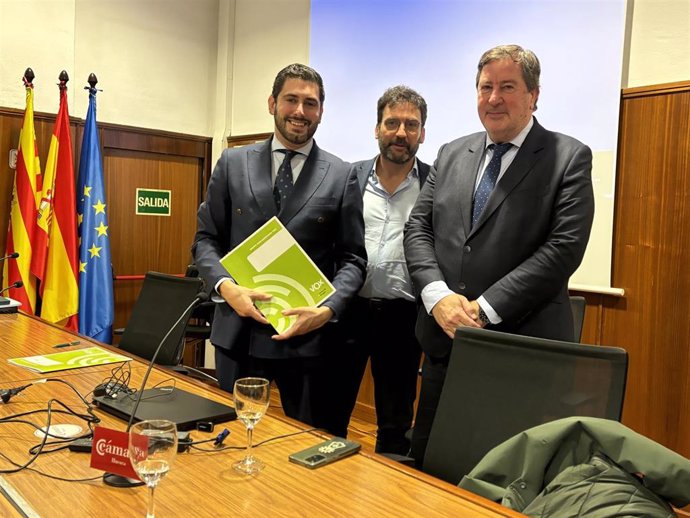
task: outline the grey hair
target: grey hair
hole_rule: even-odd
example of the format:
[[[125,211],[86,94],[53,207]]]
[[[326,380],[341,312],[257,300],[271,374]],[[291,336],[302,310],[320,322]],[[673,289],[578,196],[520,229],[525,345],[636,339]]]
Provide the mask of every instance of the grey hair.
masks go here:
[[[539,60],[533,51],[528,49],[524,49],[518,45],[501,45],[490,49],[483,53],[479,61],[475,87],[478,87],[480,75],[483,68],[489,63],[498,60],[505,59],[509,59],[516,63],[521,69],[523,78],[527,87],[530,92],[539,88],[539,81],[541,69]],[[536,103],[534,108],[536,111]]]

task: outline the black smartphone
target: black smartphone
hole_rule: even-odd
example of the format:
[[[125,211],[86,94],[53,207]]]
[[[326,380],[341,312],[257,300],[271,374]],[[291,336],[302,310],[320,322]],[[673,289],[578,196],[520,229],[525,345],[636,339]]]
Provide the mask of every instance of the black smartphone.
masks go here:
[[[88,438],[84,438],[75,440],[68,444],[68,448],[70,451],[79,452],[83,452],[90,453],[92,448],[92,438],[90,437]]]
[[[289,455],[290,461],[301,465],[311,469],[315,469],[322,466],[355,453],[361,449],[361,445],[354,441],[336,437],[301,451]]]

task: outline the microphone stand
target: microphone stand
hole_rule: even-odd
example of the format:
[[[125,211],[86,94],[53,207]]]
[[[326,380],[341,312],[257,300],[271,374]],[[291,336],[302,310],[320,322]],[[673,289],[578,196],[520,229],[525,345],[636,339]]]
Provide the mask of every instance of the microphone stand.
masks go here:
[[[21,306],[21,303],[12,299],[1,296],[6,291],[23,287],[23,283],[21,279],[1,290],[0,289],[0,306],[8,306],[12,303],[15,303],[13,307],[15,309],[11,309],[4,308],[1,313],[17,312],[17,305]],[[33,88],[32,82],[35,76],[33,70],[30,68],[26,68],[23,79],[24,83],[27,88]],[[0,258],[0,262],[10,259],[16,259],[20,257],[20,253],[15,251]]]
[[[9,290],[23,287],[23,283],[21,280],[17,280],[19,281],[16,281],[12,284],[4,288],[0,289],[0,295]]]
[[[23,283],[20,279],[12,284],[0,290],[0,307],[5,306],[9,306],[13,302],[18,303],[12,299],[2,296],[2,294],[9,290],[21,288],[23,287]],[[0,260],[7,258],[14,258],[14,254],[1,259]],[[16,306],[14,310],[16,312]]]
[[[186,308],[164,336],[154,352],[150,360],[139,390],[138,391],[136,397],[127,426],[126,431],[128,434],[132,426],[142,397],[144,389],[157,357],[164,344],[172,332],[192,309],[196,305],[208,299],[208,295],[204,292],[199,292],[194,299]],[[144,485],[143,481],[133,479],[116,474],[106,472],[103,476],[103,480],[105,484],[115,487],[134,487]]]

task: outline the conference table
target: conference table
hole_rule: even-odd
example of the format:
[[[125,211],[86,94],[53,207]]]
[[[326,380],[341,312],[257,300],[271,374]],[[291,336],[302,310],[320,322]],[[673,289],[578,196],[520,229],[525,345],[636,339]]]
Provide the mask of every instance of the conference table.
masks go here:
[[[314,470],[289,462],[288,455],[321,442],[329,437],[283,415],[279,409],[271,408],[254,430],[254,444],[276,438],[253,451],[267,465],[262,472],[251,476],[235,473],[231,464],[245,455],[246,431],[240,421],[217,424],[213,433],[192,431],[193,441],[214,438],[225,426],[231,432],[224,444],[235,448],[218,450],[208,444],[200,445],[205,451],[192,450],[178,455],[167,477],[163,479],[156,490],[156,517],[300,516],[305,517],[449,516],[464,517],[517,517],[522,515],[447,483],[373,453],[361,452]],[[85,413],[86,405],[65,381],[75,388],[88,401],[94,387],[110,377],[113,365],[92,366],[42,375],[8,363],[9,358],[55,353],[54,345],[79,340],[77,348],[95,345],[114,351],[118,349],[85,338],[31,316],[18,313],[0,316],[0,390],[23,385],[47,378],[59,380],[33,384],[0,408],[0,516],[19,517],[60,517],[71,516],[102,517],[145,516],[148,495],[146,487],[116,488],[103,484],[100,471],[90,468],[90,454],[64,450],[40,455],[29,467],[13,473],[6,472],[31,460],[30,448],[40,443],[33,425],[7,421],[9,416],[46,408],[49,400],[57,400],[77,413]],[[232,406],[230,395],[206,384],[163,368],[155,367],[146,386],[170,384],[210,399]],[[131,373],[130,387],[139,387],[147,367],[146,362],[128,354]],[[93,409],[102,422],[98,425],[124,431],[127,423],[97,409]],[[86,423],[71,415],[53,414],[51,423],[77,424],[86,428]],[[22,417],[38,426],[45,426],[46,416],[45,412]]]

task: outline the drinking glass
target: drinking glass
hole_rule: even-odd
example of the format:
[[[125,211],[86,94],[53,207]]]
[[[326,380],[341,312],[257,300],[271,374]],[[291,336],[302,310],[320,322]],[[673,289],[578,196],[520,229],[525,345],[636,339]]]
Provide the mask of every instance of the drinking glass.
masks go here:
[[[250,377],[237,380],[234,385],[233,394],[235,409],[238,417],[245,425],[247,429],[247,446],[245,458],[233,464],[233,469],[246,474],[253,474],[263,469],[264,463],[252,455],[252,433],[255,426],[265,413],[269,405],[270,384],[268,379]]]
[[[177,431],[175,423],[167,420],[146,420],[135,424],[130,428],[129,443],[129,455],[133,468],[141,479],[147,486],[149,490],[149,498],[146,518],[154,518],[154,492],[158,483],[168,472],[177,452]]]

